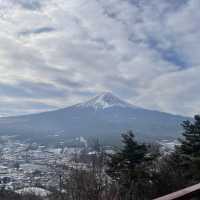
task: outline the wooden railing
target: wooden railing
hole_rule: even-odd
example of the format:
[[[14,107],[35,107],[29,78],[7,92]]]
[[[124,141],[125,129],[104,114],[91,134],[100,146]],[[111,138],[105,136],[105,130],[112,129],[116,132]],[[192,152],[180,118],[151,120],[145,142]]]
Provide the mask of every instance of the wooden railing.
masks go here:
[[[185,188],[176,192],[169,194],[165,196],[154,199],[155,200],[191,200],[193,197],[200,197],[200,183],[195,185],[194,185],[190,187]],[[199,199],[200,199],[200,198],[197,198]]]

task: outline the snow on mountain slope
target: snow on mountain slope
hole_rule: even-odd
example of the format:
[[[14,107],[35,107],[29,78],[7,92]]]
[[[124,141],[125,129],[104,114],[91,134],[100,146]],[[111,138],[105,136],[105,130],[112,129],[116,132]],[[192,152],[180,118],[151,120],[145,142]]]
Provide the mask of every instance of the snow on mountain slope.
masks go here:
[[[181,130],[180,124],[185,120],[190,119],[189,118],[156,111],[148,110],[143,108],[137,107],[126,102],[113,95],[112,93],[106,92],[95,97],[88,101],[76,105],[53,111],[42,113],[22,116],[14,117],[0,118],[0,135],[18,135],[23,138],[29,137],[40,138],[38,139],[53,137],[56,135],[69,138],[82,136],[87,138],[92,137],[99,137],[107,142],[110,140],[111,142],[117,138],[120,139],[120,134],[128,129],[133,130],[137,136],[143,139],[153,138],[160,139],[173,138],[175,139],[180,136]]]
[[[124,107],[122,108],[134,107],[134,106],[124,101],[123,101],[109,92],[105,92],[101,94],[86,102],[75,105],[78,107],[90,107],[96,109],[94,110],[100,109],[104,109],[112,107]]]

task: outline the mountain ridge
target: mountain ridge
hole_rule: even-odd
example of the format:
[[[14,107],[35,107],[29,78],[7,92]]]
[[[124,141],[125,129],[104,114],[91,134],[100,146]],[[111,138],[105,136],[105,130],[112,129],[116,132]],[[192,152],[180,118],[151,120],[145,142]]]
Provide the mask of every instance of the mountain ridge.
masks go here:
[[[187,116],[179,114],[170,113],[168,112],[151,109],[143,108],[145,107],[136,106],[133,104],[132,104],[120,99],[119,97],[115,95],[111,92],[103,92],[99,94],[93,97],[92,98],[81,103],[78,103],[67,106],[62,108],[58,108],[56,109],[39,112],[34,113],[30,113],[21,115],[1,116],[0,115],[0,120],[3,119],[9,118],[24,117],[32,115],[38,115],[46,113],[54,112],[62,110],[65,110],[71,108],[84,107],[88,107],[86,108],[92,107],[96,109],[100,109],[102,108],[100,107],[95,108],[95,107],[89,105],[89,103],[97,99],[97,98],[101,98],[102,96],[106,96],[108,95],[113,97],[119,101],[126,105],[123,106],[117,105],[114,106],[126,107],[128,107],[136,109],[141,109],[150,111],[155,112],[163,113],[164,114],[168,114],[179,117],[183,117],[192,119],[192,117]],[[105,109],[113,107],[113,106],[106,106],[101,109],[104,109]]]
[[[60,137],[67,138],[80,136],[89,137],[98,137],[103,138],[106,140],[119,138],[121,133],[131,128],[135,132],[137,136],[143,139],[150,138],[159,138],[163,139],[170,138],[177,138],[180,134],[181,129],[179,125],[181,122],[190,118],[157,111],[149,110],[132,105],[122,100],[111,93],[103,93],[85,102],[57,110],[34,114],[12,117],[0,118],[0,134],[20,135],[22,137],[48,138],[46,137],[59,133]]]

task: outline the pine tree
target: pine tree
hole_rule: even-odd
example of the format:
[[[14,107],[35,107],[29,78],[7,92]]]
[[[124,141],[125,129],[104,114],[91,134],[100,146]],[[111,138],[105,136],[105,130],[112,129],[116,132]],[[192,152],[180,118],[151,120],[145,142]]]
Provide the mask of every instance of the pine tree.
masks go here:
[[[140,197],[145,195],[145,187],[146,185],[149,180],[148,173],[149,172],[145,171],[146,167],[145,165],[147,160],[148,160],[147,155],[147,147],[143,144],[139,144],[135,139],[134,135],[131,130],[127,134],[123,134],[122,137],[123,148],[113,155],[112,155],[109,163],[107,172],[114,180],[118,182],[120,188],[120,192],[123,197],[123,199],[133,199],[133,195],[135,200],[136,199],[144,199]]]
[[[184,130],[183,135],[183,139],[179,140],[181,141],[181,145],[180,146],[176,148],[176,153],[180,155],[182,162],[182,166],[185,170],[185,176],[195,182],[198,181],[200,181],[200,117],[199,115],[195,115],[197,116],[194,116],[194,121],[192,122],[188,121],[184,121],[182,125],[182,126]]]
[[[194,118],[194,122],[193,123],[189,121],[184,121],[182,125],[184,129],[184,133],[183,134],[184,138],[185,139],[181,140],[181,144],[180,149],[182,154],[188,155],[191,157],[200,157],[200,116],[198,115],[197,114]]]
[[[111,160],[109,163],[109,167],[110,175],[114,177],[118,178],[118,176],[121,171],[126,172],[130,171],[134,171],[135,168],[145,160],[145,156],[147,152],[147,149],[145,145],[143,144],[138,144],[135,140],[134,133],[133,135],[132,131],[129,131],[127,134],[123,134],[122,137],[123,148],[121,149],[115,154],[111,156]]]

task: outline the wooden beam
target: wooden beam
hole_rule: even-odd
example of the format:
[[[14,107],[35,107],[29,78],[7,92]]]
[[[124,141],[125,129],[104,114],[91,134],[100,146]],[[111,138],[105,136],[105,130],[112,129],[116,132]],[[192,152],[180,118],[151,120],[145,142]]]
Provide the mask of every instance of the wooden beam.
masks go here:
[[[185,188],[176,192],[174,192],[165,196],[154,199],[155,200],[188,200],[192,197],[195,197],[195,195],[200,194],[200,183],[195,185],[194,185],[190,187]]]

